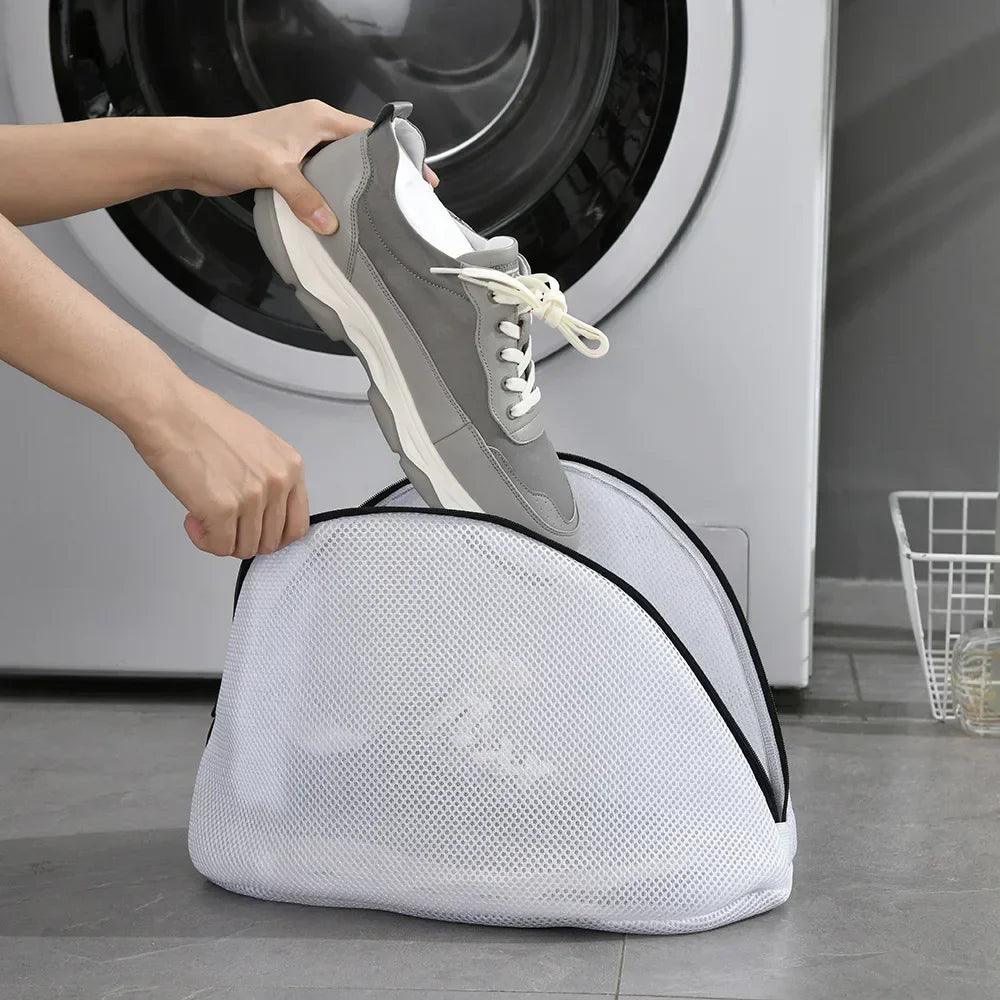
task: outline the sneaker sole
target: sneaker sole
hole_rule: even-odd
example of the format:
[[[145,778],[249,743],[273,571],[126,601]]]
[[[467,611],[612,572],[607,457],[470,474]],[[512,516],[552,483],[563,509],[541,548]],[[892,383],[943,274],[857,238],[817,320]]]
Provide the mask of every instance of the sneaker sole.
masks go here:
[[[255,193],[254,221],[259,240],[272,265],[320,327],[333,339],[341,339],[341,326],[348,343],[366,369],[371,384],[368,397],[379,426],[405,472],[426,500],[429,489],[442,507],[480,512],[482,508],[475,502],[441,458],[423,422],[385,332],[369,306],[323,248],[317,236],[297,219],[281,196],[267,189]]]

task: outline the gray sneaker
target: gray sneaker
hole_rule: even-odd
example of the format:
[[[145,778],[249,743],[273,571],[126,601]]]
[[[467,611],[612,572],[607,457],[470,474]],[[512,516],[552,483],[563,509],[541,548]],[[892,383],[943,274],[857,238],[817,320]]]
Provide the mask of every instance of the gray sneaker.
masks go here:
[[[574,498],[558,458],[541,424],[529,328],[533,316],[559,329],[580,352],[595,357],[605,353],[608,341],[600,331],[569,316],[557,283],[547,275],[533,275],[512,237],[485,239],[448,212],[422,177],[425,143],[419,131],[407,120],[410,104],[386,105],[369,131],[327,145],[304,165],[304,173],[338,215],[341,227],[333,236],[318,236],[295,217],[281,196],[269,190],[257,191],[254,218],[259,240],[273,265],[324,331],[347,342],[369,372],[371,405],[387,441],[399,457],[403,470],[429,505],[498,514],[563,543],[572,544],[579,520]]]

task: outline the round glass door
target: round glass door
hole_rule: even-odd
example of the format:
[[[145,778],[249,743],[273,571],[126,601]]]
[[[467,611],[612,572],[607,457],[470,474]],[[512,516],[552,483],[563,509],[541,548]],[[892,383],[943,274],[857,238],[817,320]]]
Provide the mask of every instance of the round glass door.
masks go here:
[[[500,232],[515,236],[534,268],[556,274],[567,287],[601,258],[633,218],[660,167],[676,120],[687,66],[686,0],[508,0],[481,4],[462,0],[223,0],[205,5],[176,0],[52,0],[50,14],[52,60],[61,109],[66,120],[113,115],[234,115],[312,97],[370,118],[387,99],[414,102],[413,119],[427,137],[429,158],[443,180],[438,193],[447,206],[487,235]],[[114,222],[150,263],[182,290],[220,315],[270,340],[307,350],[340,353],[347,349],[322,335],[273,271],[256,242],[252,224],[252,194],[211,200],[187,191],[170,190],[110,209]]]

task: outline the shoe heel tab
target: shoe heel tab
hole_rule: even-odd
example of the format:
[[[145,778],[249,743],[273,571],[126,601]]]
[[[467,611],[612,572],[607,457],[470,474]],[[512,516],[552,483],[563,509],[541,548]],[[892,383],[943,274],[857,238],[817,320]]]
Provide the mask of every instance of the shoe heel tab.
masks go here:
[[[413,106],[411,102],[387,102],[381,109],[375,119],[367,134],[370,135],[383,123],[397,118],[404,119],[408,119],[413,110]]]

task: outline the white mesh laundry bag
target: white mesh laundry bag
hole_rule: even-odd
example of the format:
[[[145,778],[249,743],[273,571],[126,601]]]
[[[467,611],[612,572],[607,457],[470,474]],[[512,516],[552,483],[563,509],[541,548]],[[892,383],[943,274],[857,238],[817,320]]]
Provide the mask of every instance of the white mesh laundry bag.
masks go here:
[[[507,925],[567,925],[642,933],[675,933],[708,929],[770,909],[789,897],[796,841],[783,746],[756,649],[728,583],[694,533],[651,493],[608,468],[563,457],[582,514],[579,552],[572,552],[497,517],[425,509],[408,483],[399,484],[362,507],[319,515],[305,540],[243,566],[216,715],[194,790],[189,837],[192,862],[208,879],[230,890],[270,900],[382,909],[440,919]]]

